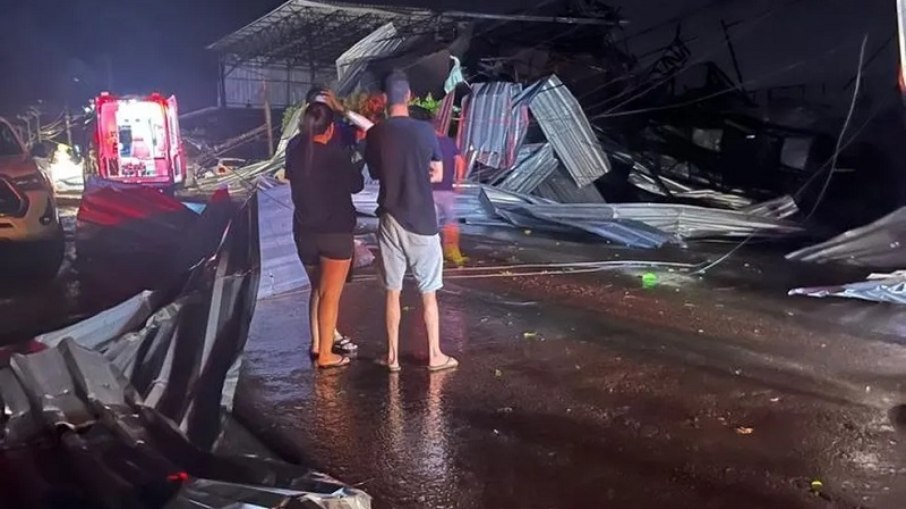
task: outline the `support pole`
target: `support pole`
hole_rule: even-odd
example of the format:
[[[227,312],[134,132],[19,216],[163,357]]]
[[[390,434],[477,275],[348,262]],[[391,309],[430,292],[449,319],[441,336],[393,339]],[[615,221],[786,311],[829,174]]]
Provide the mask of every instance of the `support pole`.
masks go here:
[[[725,40],[731,57],[732,62],[737,78],[740,90],[744,90],[743,82],[744,82],[736,52],[729,34],[729,29],[732,27],[726,23],[722,18],[720,21],[725,36]]]
[[[906,101],[906,0],[897,0],[896,4],[898,25],[899,53],[899,69],[898,78],[900,91],[905,103]]]
[[[42,126],[41,125],[40,112],[36,111],[33,114],[36,120],[35,130],[36,134],[36,139],[37,143],[43,142],[43,136],[41,130]]]
[[[71,116],[68,106],[65,111],[65,117],[64,115],[67,141],[67,145],[72,148],[73,143],[72,139],[71,122]]]
[[[273,128],[271,107],[269,97],[267,79],[263,80],[263,93],[264,97],[263,99],[265,118],[265,124],[269,156],[274,157],[274,149]]]

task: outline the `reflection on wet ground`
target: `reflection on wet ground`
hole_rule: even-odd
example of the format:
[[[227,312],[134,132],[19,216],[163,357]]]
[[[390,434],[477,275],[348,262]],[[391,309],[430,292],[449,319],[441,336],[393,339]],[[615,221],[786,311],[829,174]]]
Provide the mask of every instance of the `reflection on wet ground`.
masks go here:
[[[64,228],[66,243],[65,257],[57,277],[48,281],[42,281],[16,273],[3,272],[0,279],[0,346],[23,341],[42,333],[59,329],[95,314],[137,294],[142,288],[116,274],[105,273],[102,266],[98,271],[101,277],[87,277],[77,271],[75,241],[77,205],[60,207],[61,221]]]
[[[413,294],[405,300],[402,373],[392,376],[372,362],[383,354],[381,291],[372,281],[359,281],[348,287],[341,316],[342,330],[362,343],[360,359],[348,370],[314,373],[305,354],[305,297],[298,294],[260,303],[255,319],[261,324],[249,347],[236,407],[239,416],[271,444],[373,494],[377,508],[596,507],[746,508],[903,507],[906,452],[890,420],[891,408],[903,401],[901,384],[906,378],[906,350],[893,339],[899,311],[870,311],[889,320],[879,333],[857,332],[859,318],[871,305],[845,302],[822,311],[830,303],[790,299],[774,291],[772,280],[788,277],[807,279],[811,274],[782,275],[797,268],[767,266],[755,255],[726,264],[703,279],[663,271],[656,288],[644,290],[635,274],[607,274],[451,279],[441,296],[443,337],[447,348],[463,362],[458,371],[431,375],[424,368],[424,330]],[[626,251],[563,245],[555,254],[528,240],[518,245],[486,242],[469,247],[478,264],[495,265],[561,258],[575,259],[626,256]],[[699,252],[680,252],[675,257],[708,257]],[[815,479],[825,486],[818,494],[809,489]]]

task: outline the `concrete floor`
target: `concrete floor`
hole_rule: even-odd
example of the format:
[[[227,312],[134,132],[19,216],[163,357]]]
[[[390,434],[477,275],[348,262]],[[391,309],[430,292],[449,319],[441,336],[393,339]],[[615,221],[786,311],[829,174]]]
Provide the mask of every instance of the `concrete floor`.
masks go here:
[[[237,399],[237,415],[270,445],[372,494],[377,508],[571,508],[575,507],[696,508],[902,508],[906,499],[906,450],[887,413],[906,399],[901,386],[906,379],[906,313],[897,308],[856,302],[795,299],[784,296],[789,285],[842,282],[856,274],[780,263],[776,254],[748,251],[701,277],[678,271],[659,271],[659,286],[643,290],[638,271],[514,276],[518,269],[452,271],[441,297],[443,345],[463,363],[456,372],[430,374],[424,369],[425,345],[415,294],[408,292],[403,327],[404,371],[392,376],[373,363],[383,352],[382,291],[366,274],[346,288],[340,326],[363,346],[358,362],[339,372],[315,373],[308,359],[304,293],[259,303]],[[474,266],[507,266],[544,261],[619,260],[638,257],[699,263],[730,246],[645,253],[561,242],[508,232],[468,243]],[[823,483],[817,494],[810,488],[814,480]]]

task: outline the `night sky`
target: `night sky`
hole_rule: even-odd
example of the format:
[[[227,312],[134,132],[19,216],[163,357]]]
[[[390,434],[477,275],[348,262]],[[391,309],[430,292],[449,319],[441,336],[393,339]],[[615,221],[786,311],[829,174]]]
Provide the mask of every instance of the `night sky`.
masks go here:
[[[107,89],[112,74],[112,92],[123,94],[155,91],[178,94],[184,112],[216,103],[216,62],[214,56],[205,50],[205,46],[282,4],[284,0],[0,0],[0,113],[11,114],[21,111],[24,105],[39,100],[52,103],[47,109],[61,108],[64,103],[85,104],[100,91]],[[401,0],[370,0],[372,4],[416,4],[446,7],[474,8],[487,2],[460,0],[421,2]],[[518,8],[523,4],[537,4],[538,0],[506,0],[497,3]]]
[[[283,0],[0,0],[0,114],[17,113],[42,98],[50,115],[67,103],[81,106],[103,89],[122,94],[156,91],[178,94],[184,112],[216,103],[217,59],[203,47],[280,5]],[[890,44],[895,30],[895,0],[627,0],[607,0],[610,5],[619,6],[630,21],[628,33],[663,24],[663,29],[632,41],[632,50],[639,55],[666,44],[673,37],[674,17],[683,18],[683,33],[693,36],[690,45],[697,58],[714,59],[726,70],[731,70],[720,20],[747,22],[733,30],[734,42],[746,79],[756,80],[758,86],[788,85],[810,81],[831,82],[836,87],[851,80],[862,36],[869,33],[871,54],[887,42],[887,51],[871,63],[865,74],[881,74],[880,86],[892,89],[896,65],[895,44]],[[546,0],[367,0],[371,4],[406,4],[439,9],[485,10],[527,12]],[[838,48],[835,53],[827,54],[828,48]]]
[[[48,109],[59,108],[64,101],[80,105],[107,87],[112,73],[113,91],[120,94],[156,91],[178,94],[185,110],[211,105],[216,97],[216,60],[203,47],[264,13],[283,2],[276,0],[0,0],[0,96],[0,112],[15,113],[26,103],[42,100],[53,103]]]

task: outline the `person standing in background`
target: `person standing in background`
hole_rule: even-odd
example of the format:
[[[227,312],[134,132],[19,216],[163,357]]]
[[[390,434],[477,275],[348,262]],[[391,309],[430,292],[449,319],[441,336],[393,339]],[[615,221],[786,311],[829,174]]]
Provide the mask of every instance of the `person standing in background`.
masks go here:
[[[401,315],[400,299],[405,273],[411,270],[422,296],[423,314],[428,338],[429,370],[436,371],[457,368],[458,361],[442,352],[440,345],[439,314],[437,291],[443,287],[443,256],[439,237],[431,183],[443,181],[442,156],[436,135],[431,126],[409,117],[410,87],[406,74],[396,70],[384,82],[390,116],[367,132],[365,158],[371,177],[379,181],[378,214],[380,221],[378,236],[382,266],[382,277],[386,292],[386,324],[388,343],[386,365],[392,373],[400,370],[398,346]]]
[[[457,194],[454,188],[454,184],[459,184],[465,179],[466,163],[455,141],[438,130],[437,137],[442,156],[443,168],[443,181],[433,184],[433,193],[439,224],[442,228],[443,250],[445,259],[459,267],[463,267],[468,260],[461,252],[460,243],[459,219],[456,212]],[[410,114],[414,119],[434,123],[435,119],[434,115],[426,109],[418,106],[410,106]]]

